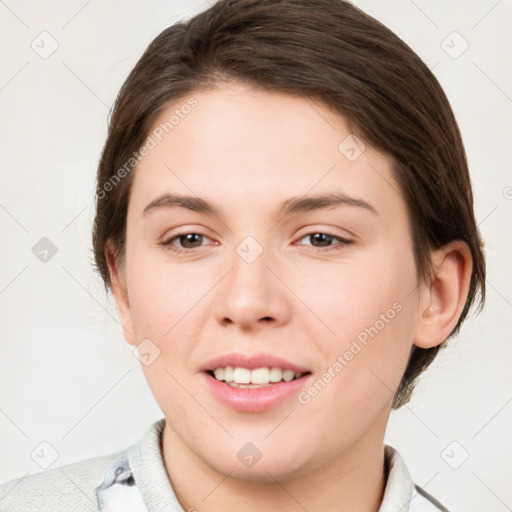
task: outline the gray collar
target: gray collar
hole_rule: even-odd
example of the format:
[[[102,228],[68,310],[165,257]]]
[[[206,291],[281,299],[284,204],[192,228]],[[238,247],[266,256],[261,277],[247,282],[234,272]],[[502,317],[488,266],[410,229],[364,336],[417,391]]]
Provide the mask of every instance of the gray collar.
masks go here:
[[[126,455],[110,466],[106,472],[103,484],[97,490],[98,502],[105,505],[100,510],[128,512],[184,512],[175,495],[164,464],[161,445],[162,433],[165,423],[164,417],[151,425],[139,442],[128,449]],[[385,445],[385,466],[387,478],[384,495],[379,512],[425,512],[448,511],[440,503],[413,482],[402,457],[393,447]],[[134,507],[129,509],[114,506],[121,502],[124,496]]]

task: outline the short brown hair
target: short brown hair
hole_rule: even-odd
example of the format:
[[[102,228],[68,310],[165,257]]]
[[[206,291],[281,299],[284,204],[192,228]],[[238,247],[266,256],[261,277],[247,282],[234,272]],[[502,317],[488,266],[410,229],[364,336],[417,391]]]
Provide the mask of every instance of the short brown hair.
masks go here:
[[[221,0],[189,20],[177,23],[161,32],[150,44],[122,86],[112,110],[108,135],[98,168],[96,191],[96,216],[93,229],[93,248],[96,267],[104,282],[107,294],[111,284],[105,251],[108,243],[112,244],[114,258],[120,265],[125,260],[126,218],[133,174],[136,163],[133,155],[146,139],[156,118],[170,103],[195,91],[234,80],[267,90],[318,100],[347,120],[353,132],[393,158],[393,171],[407,205],[415,260],[420,278],[428,282],[433,271],[429,252],[457,239],[468,244],[474,262],[468,295],[464,308],[450,337],[458,332],[480,289],[480,311],[485,301],[485,262],[481,237],[474,218],[472,189],[465,152],[458,127],[449,103],[437,79],[415,52],[388,28],[347,1],[339,0]],[[393,405],[396,409],[408,401],[417,378],[445,344],[447,339],[441,345],[428,349],[414,348]],[[120,180],[118,170],[126,169]]]

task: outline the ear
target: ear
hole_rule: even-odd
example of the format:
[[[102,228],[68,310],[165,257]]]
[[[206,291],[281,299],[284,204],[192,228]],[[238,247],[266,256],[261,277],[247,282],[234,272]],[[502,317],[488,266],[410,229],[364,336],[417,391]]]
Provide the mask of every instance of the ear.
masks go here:
[[[126,278],[124,266],[119,266],[114,257],[114,251],[111,241],[108,241],[105,250],[105,255],[108,266],[112,286],[112,290],[114,295],[123,329],[123,335],[126,341],[131,345],[136,345],[127,288],[126,283]]]
[[[421,291],[417,323],[414,338],[414,345],[423,349],[431,348],[440,344],[448,337],[457,323],[466,301],[469,288],[473,264],[470,249],[465,242],[456,240],[431,253],[431,256],[435,271],[430,284],[424,284]]]

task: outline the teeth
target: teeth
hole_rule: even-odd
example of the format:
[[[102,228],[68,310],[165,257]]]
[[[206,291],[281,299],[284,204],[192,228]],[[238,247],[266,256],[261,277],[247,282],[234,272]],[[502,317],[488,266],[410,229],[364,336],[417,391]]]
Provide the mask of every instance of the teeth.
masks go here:
[[[225,369],[223,368],[218,368],[214,370],[214,372],[215,378],[218,380],[224,380],[225,373]]]
[[[254,384],[268,384],[270,381],[270,372],[269,368],[265,367],[261,368],[259,368],[251,370],[251,383]]]
[[[283,380],[285,380],[287,382],[291,381],[295,377],[295,373],[293,371],[289,370],[285,370],[283,373]]]
[[[239,384],[247,384],[251,383],[251,370],[245,368],[237,367],[234,369],[233,376],[233,381]]]
[[[273,367],[275,368],[271,368],[269,372],[269,376],[270,382],[278,382],[282,379],[283,373],[283,371],[279,368]]]
[[[220,381],[224,381],[233,387],[244,387],[251,388],[262,387],[262,385],[267,385],[271,383],[276,383],[282,380],[288,382],[301,377],[303,373],[296,373],[289,369],[282,369],[278,367],[263,367],[250,370],[243,367],[236,367],[228,366],[216,368],[213,372],[216,379]]]
[[[223,380],[229,381],[233,381],[233,376],[234,370],[232,366],[229,366],[224,368],[224,375]]]

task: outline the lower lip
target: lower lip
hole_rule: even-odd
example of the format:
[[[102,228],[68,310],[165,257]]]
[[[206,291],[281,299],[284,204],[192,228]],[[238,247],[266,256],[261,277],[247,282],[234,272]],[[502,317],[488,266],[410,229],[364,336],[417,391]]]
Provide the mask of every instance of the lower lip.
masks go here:
[[[263,412],[272,408],[276,407],[292,396],[296,396],[305,385],[306,382],[313,374],[308,374],[291,381],[272,384],[267,387],[255,388],[236,388],[214,378],[207,373],[201,373],[212,393],[220,402],[237,411],[254,413]]]

